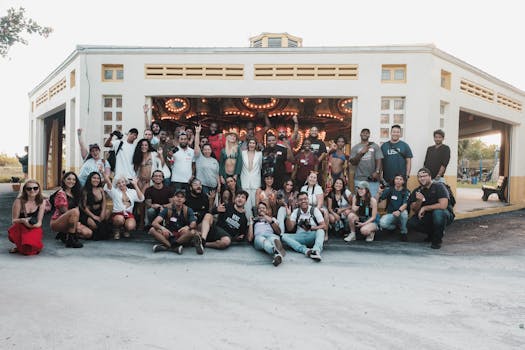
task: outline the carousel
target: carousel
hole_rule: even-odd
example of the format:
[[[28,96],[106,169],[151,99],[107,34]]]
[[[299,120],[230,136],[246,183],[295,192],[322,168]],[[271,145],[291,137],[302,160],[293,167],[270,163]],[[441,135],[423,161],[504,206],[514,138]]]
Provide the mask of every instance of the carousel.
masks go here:
[[[272,127],[269,131],[277,134],[277,128],[285,127],[290,137],[294,129],[292,119],[296,115],[299,119],[299,142],[295,146],[295,151],[299,150],[303,141],[309,134],[309,127],[316,125],[320,131],[320,138],[327,141],[335,138],[339,135],[350,136],[353,98],[305,98],[249,97],[240,98],[222,97],[153,97],[152,102],[152,119],[160,123],[164,130],[173,131],[178,124],[190,127],[200,124],[206,129],[211,122],[218,122],[223,132],[236,131],[242,138],[246,133],[245,125],[249,122],[254,122],[257,131],[263,130],[265,123],[265,118],[268,117]]]

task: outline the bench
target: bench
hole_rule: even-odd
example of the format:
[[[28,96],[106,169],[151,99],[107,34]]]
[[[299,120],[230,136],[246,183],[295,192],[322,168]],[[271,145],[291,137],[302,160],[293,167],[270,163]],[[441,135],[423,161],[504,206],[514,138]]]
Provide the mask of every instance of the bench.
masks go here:
[[[482,199],[483,201],[487,201],[490,195],[496,193],[498,196],[500,201],[505,202],[506,202],[505,193],[507,185],[508,180],[507,177],[503,176],[499,176],[496,186],[489,186],[483,185],[482,188],[483,192]]]

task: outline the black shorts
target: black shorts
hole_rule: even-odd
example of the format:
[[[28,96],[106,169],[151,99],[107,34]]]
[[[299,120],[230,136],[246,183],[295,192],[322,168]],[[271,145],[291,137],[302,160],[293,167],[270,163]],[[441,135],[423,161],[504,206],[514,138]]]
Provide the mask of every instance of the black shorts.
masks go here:
[[[206,239],[207,242],[214,242],[221,239],[223,237],[229,237],[233,242],[233,237],[224,229],[223,228],[216,225],[214,225],[210,231]]]

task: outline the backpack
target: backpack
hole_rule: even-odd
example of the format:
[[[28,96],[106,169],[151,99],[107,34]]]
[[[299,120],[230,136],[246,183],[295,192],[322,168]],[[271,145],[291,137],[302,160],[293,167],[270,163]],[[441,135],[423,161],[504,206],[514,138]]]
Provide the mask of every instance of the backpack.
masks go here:
[[[109,151],[108,155],[107,160],[111,168],[111,171],[115,172],[116,161],[116,157],[121,149],[122,149],[123,143],[122,139],[121,141],[120,139],[120,144],[115,152],[114,150]]]
[[[320,225],[319,224],[314,214],[315,210],[316,207],[312,206],[310,208],[310,215],[313,219],[316,225]],[[294,232],[296,232],[297,228],[297,224],[299,220],[299,218],[301,214],[301,209],[299,208],[297,208],[297,214],[295,218],[295,223]]]
[[[455,205],[456,204],[456,200],[452,191],[449,185],[445,183],[442,183],[448,192],[449,196],[449,207],[453,208]],[[452,212],[452,209],[448,209],[451,210]]]
[[[188,225],[190,224],[188,218],[189,220],[188,213],[188,207],[185,205],[183,205],[183,216],[186,223],[187,221]],[[167,219],[168,221],[171,217],[173,213],[173,206],[169,206],[171,207],[168,207],[167,215]],[[167,224],[165,221],[165,225]]]
[[[55,204],[55,200],[57,193],[62,189],[60,188],[57,190],[52,194],[51,194],[49,198],[50,208],[48,212],[50,212],[52,214],[54,213],[56,209]]]

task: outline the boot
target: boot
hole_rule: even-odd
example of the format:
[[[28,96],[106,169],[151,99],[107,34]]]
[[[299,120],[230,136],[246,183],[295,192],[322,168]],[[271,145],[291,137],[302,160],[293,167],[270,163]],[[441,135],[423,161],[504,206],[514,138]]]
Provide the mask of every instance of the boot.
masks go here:
[[[72,234],[68,233],[67,235],[66,242],[66,248],[82,248],[83,246],[83,244],[79,242],[76,234]]]
[[[56,235],[55,239],[58,240],[62,241],[62,243],[66,243],[66,233],[62,232],[58,232]]]

